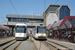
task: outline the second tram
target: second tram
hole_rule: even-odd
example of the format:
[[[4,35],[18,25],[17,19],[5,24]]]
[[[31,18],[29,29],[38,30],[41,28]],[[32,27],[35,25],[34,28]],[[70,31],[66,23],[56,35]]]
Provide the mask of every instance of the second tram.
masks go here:
[[[36,26],[32,31],[33,38],[38,39],[47,39],[46,28],[46,26]]]

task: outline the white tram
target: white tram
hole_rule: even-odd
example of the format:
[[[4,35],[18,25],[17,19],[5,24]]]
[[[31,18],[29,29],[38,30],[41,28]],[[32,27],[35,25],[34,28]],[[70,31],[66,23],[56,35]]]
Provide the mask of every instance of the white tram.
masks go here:
[[[40,39],[38,40],[43,39],[41,40],[47,39],[46,28],[46,26],[36,26],[32,31],[33,38],[36,39]]]
[[[16,40],[23,40],[27,38],[28,38],[27,25],[24,23],[17,23],[15,29],[15,36]]]

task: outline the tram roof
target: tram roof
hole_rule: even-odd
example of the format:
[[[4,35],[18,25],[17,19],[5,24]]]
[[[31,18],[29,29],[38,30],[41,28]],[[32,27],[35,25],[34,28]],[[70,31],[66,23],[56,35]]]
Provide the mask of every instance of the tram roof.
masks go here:
[[[16,26],[28,26],[24,23],[17,23]]]

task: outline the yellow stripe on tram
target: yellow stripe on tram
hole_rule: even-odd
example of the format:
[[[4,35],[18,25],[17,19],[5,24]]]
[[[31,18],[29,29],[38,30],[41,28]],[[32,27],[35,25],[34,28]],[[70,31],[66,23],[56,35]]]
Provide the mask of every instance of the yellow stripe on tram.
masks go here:
[[[21,37],[21,35],[18,36]]]

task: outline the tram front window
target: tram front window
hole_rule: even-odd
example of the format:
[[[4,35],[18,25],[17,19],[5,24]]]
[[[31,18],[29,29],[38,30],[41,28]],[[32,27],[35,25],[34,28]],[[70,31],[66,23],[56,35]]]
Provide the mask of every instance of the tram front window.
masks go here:
[[[16,27],[16,32],[19,33],[25,33],[26,31],[25,27]]]
[[[38,28],[38,33],[46,33],[46,28]]]

